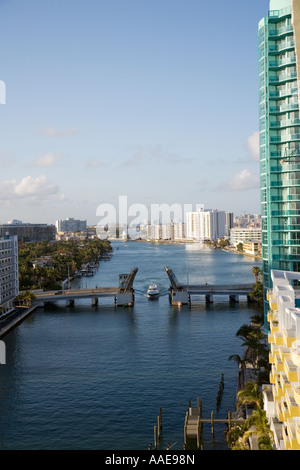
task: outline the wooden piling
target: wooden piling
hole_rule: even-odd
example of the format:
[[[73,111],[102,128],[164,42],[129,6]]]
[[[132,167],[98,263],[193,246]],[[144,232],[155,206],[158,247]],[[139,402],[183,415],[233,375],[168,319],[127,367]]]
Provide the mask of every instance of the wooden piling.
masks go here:
[[[198,451],[200,449],[201,439],[201,419],[199,415],[198,419],[197,428],[197,447]]]
[[[154,426],[154,446],[156,450],[157,448],[157,426]]]
[[[212,435],[214,435],[214,411],[211,411],[211,425]]]
[[[186,448],[187,444],[187,430],[188,416],[188,412],[186,412],[184,427],[184,448]]]
[[[231,413],[232,412],[228,411],[228,425],[229,431],[231,428]]]

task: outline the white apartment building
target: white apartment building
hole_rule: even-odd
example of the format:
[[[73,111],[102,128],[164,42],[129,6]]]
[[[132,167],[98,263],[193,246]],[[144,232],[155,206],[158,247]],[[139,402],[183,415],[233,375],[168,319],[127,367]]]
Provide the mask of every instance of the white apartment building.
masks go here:
[[[267,295],[269,311],[267,317],[270,327],[268,335],[268,341],[270,346],[269,361],[271,365],[270,383],[263,386],[264,407],[274,438],[276,450],[300,450],[300,307],[299,285],[300,273],[296,272],[276,270],[271,270],[271,276],[273,288],[268,290]]]
[[[230,234],[230,229],[234,227],[234,214],[231,212],[226,212],[225,215],[225,237],[229,238]]]
[[[250,242],[256,242],[260,244],[261,244],[261,228],[232,228],[230,231],[230,243],[232,246],[236,246],[240,243],[245,244],[243,243]]]
[[[225,212],[216,210],[199,210],[195,212],[188,212],[186,215],[186,238],[190,240],[201,241],[208,240],[212,240],[216,241],[220,238],[224,238],[225,234]]]
[[[7,236],[0,238],[0,316],[14,310],[14,300],[19,293],[18,268],[18,245],[17,236]]]
[[[153,239],[154,240],[182,240],[185,238],[184,231],[184,223],[172,223],[168,224],[149,224],[146,231],[147,233],[147,239],[149,240]]]
[[[77,220],[73,218],[65,218],[67,219],[57,220],[56,223],[56,228],[58,233],[65,232],[73,232],[71,233],[80,232],[86,232],[87,228],[87,221],[85,220],[86,221]]]
[[[174,225],[174,240],[183,240],[185,237],[185,224],[183,223],[177,223],[175,224]]]

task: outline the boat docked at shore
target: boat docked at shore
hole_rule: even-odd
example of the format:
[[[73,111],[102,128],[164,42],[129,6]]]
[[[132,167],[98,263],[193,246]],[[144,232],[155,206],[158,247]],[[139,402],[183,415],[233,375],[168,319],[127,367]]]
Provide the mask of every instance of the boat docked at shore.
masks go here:
[[[150,299],[154,299],[158,298],[159,294],[159,290],[156,284],[151,284],[148,288],[147,293],[147,297]]]

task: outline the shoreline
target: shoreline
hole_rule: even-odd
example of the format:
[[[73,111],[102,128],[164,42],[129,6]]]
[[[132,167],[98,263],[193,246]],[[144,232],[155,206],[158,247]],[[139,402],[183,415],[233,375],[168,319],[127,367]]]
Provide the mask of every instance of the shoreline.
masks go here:
[[[24,310],[22,313],[21,309],[22,307],[17,307],[17,308],[16,312],[12,312],[12,314],[7,318],[1,321],[0,322],[0,338],[4,337],[9,332],[30,315],[38,308],[41,306],[37,303],[31,305],[31,307],[23,307]]]

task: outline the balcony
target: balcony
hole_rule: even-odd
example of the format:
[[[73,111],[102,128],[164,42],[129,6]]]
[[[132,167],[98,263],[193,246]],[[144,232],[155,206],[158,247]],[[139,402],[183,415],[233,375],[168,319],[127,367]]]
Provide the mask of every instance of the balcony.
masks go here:
[[[288,103],[281,106],[270,106],[269,109],[270,114],[278,114],[288,112],[298,111],[299,109],[299,104],[297,103]]]
[[[275,188],[276,187],[284,187],[295,186],[299,186],[300,184],[300,180],[298,179],[285,179],[287,180],[272,181],[270,182],[270,186]]]
[[[280,73],[277,75],[270,75],[269,78],[269,83],[275,85],[297,79],[297,72],[295,71],[292,72],[288,72]]]
[[[298,370],[293,361],[293,359],[286,358],[284,361],[284,369],[287,376],[289,382],[298,382],[299,378]]]
[[[285,373],[284,372],[280,374],[280,380],[282,388],[285,394],[288,390],[292,390],[292,384],[289,382],[287,377]]]
[[[277,332],[273,334],[274,338],[275,345],[282,346],[283,344],[283,336],[281,332]]]
[[[291,358],[293,362],[296,367],[300,367],[300,341],[298,340],[293,342],[291,350]]]
[[[273,311],[277,311],[278,309],[278,303],[274,300],[270,300],[269,303],[270,307]]]
[[[279,210],[275,211],[271,211],[271,216],[274,217],[290,216],[299,217],[300,215],[300,210],[284,210],[278,211]]]
[[[275,129],[275,128],[279,128],[280,129],[285,127],[296,126],[300,125],[300,119],[296,118],[298,119],[284,119],[276,121],[270,122],[270,128]]]
[[[300,255],[282,254],[278,254],[280,255],[273,255],[273,260],[276,261],[289,261],[300,262]]]
[[[282,67],[284,67],[290,65],[294,65],[296,62],[296,56],[290,56],[292,57],[287,57],[283,59],[277,60],[270,60],[269,63],[269,69],[276,69]]]
[[[269,309],[267,316],[268,322],[274,321],[278,321],[278,313],[276,311],[270,310]],[[267,292],[267,299],[269,302],[269,295]]]
[[[293,390],[294,392],[294,397],[295,401],[298,405],[299,407],[300,405],[300,386],[296,386],[296,388],[295,386]]]
[[[299,202],[300,200],[300,195],[283,195],[279,196],[271,196],[270,200],[272,201],[270,202]],[[272,172],[272,167],[271,170]],[[299,170],[300,172],[300,167]]]
[[[299,231],[300,229],[300,225],[273,225],[272,228],[273,231]]]
[[[274,320],[273,322],[271,319],[270,325],[270,329],[271,333],[275,333],[279,331],[279,326],[278,321]]]
[[[271,344],[275,344],[275,342],[274,333],[273,335],[270,331],[268,334],[268,343]]]
[[[283,246],[281,247],[291,246],[296,247],[300,245],[300,240],[275,240],[272,242],[272,246]]]
[[[279,358],[279,354],[275,354],[274,357],[275,361],[274,362],[275,367],[277,372],[283,372],[284,370],[284,365],[280,357]]]
[[[280,380],[280,377],[278,376],[275,381],[273,392],[274,397],[275,401],[280,399],[285,396],[284,394],[284,390],[282,388]]]
[[[268,33],[270,38],[274,38],[279,37],[285,34],[292,34],[293,32],[293,26],[291,25],[287,25],[287,26],[276,29],[269,29]]]
[[[286,397],[286,401],[288,409],[289,417],[290,418],[300,417],[300,408],[295,400],[293,391],[291,390],[287,392]]]
[[[299,445],[300,445],[300,422],[297,420],[295,423],[295,427],[297,440]]]
[[[274,385],[277,381],[280,374],[280,373],[276,371],[276,368],[274,364],[272,364],[271,370],[269,375],[270,383],[270,384]]]
[[[295,422],[291,421],[287,423],[287,431],[289,438],[290,450],[299,450],[300,448],[300,444],[298,441],[297,429],[297,425]]]
[[[291,49],[295,47],[295,42],[294,40],[291,40],[287,41],[283,41],[279,43],[271,45],[269,45],[269,54],[276,54],[285,50]]]
[[[283,411],[281,402],[276,402],[276,413],[279,421],[283,422],[284,421],[283,416]]]
[[[296,334],[295,329],[283,329],[283,331],[284,343],[287,348],[291,348],[293,343],[295,342],[296,338]]]
[[[282,361],[284,361],[285,358],[289,358],[290,356],[290,348],[283,346],[279,348],[279,354]]]

